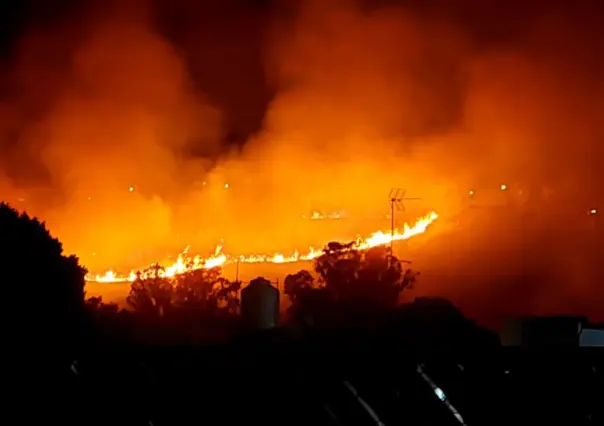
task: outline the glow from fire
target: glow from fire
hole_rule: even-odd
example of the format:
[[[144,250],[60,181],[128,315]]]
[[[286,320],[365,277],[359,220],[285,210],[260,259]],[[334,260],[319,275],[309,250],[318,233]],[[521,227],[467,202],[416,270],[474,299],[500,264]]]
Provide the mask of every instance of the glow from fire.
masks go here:
[[[235,256],[224,253],[222,245],[218,245],[212,255],[205,258],[198,255],[190,256],[188,247],[181,253],[173,264],[165,267],[163,274],[169,278],[191,270],[206,268],[220,267],[230,263],[273,263],[278,264],[312,260],[322,254],[322,249],[310,247],[303,253],[297,252],[287,255],[280,253],[276,253],[269,255],[259,255]],[[427,229],[438,217],[437,212],[432,212],[420,218],[412,225],[405,223],[401,232],[396,228],[393,236],[391,232],[378,231],[365,238],[357,238],[355,248],[361,250],[365,250],[370,248],[389,244],[393,241],[406,240],[420,234],[424,233]],[[87,275],[86,280],[92,282],[130,282],[135,280],[137,276],[137,269],[127,274],[119,274],[110,269],[103,274]]]

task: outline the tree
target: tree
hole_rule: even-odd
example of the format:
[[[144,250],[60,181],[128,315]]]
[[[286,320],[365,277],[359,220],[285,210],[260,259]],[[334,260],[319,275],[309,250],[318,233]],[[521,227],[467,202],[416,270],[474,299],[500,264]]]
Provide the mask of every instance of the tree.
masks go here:
[[[172,279],[166,276],[165,268],[157,264],[142,271],[137,272],[136,279],[132,282],[129,294],[127,298],[127,302],[136,312],[154,317],[160,317],[164,316],[171,305],[174,292],[174,288]]]
[[[343,244],[336,242],[330,242],[324,249],[322,255],[315,259],[314,266],[316,273],[318,274],[320,283],[326,286],[335,295],[345,294],[351,288],[356,277],[357,272],[361,266],[362,256],[360,252],[354,249],[354,243]]]
[[[218,309],[224,309],[231,313],[237,313],[239,309],[239,300],[238,295],[241,283],[237,282],[231,282],[221,275],[222,271],[219,267],[208,269],[192,269],[175,277],[174,307],[191,311],[214,311]]]
[[[147,269],[137,273],[136,279],[132,283],[127,302],[135,312],[154,317],[163,317],[170,311],[179,313],[184,315],[214,312],[221,310],[231,313],[237,313],[239,309],[239,296],[240,282],[231,282],[221,276],[221,268],[204,269],[206,268],[194,269],[192,264],[182,273],[172,277],[167,277],[164,268],[160,265],[156,264]]]
[[[331,242],[325,248],[322,255],[315,259],[314,265],[317,278],[315,279],[311,273],[305,270],[287,276],[285,280],[285,292],[293,303],[289,311],[296,317],[305,317],[313,321],[332,321],[339,316],[353,315],[362,311],[383,311],[398,305],[400,293],[414,284],[417,275],[409,269],[404,269],[402,263],[390,254],[387,248],[377,247],[362,251],[357,249],[354,242],[346,244]]]
[[[20,213],[5,203],[0,203],[0,242],[2,246],[0,260],[1,280],[4,284],[3,288],[5,301],[2,311],[5,318],[4,324],[10,324],[10,329],[6,331],[23,343],[53,343],[49,349],[58,350],[72,348],[77,344],[82,332],[81,328],[85,321],[85,310],[84,293],[86,269],[80,265],[77,256],[63,256],[62,244],[50,234],[44,223],[24,213]]]
[[[319,283],[332,293],[335,299],[342,302],[361,305],[371,304],[377,307],[392,307],[398,303],[401,292],[415,283],[416,274],[409,269],[404,269],[402,263],[395,257],[390,255],[389,250],[384,247],[375,247],[361,252],[354,247],[354,243],[344,244],[332,242],[327,245],[322,255],[315,260],[315,270],[319,277]]]
[[[208,303],[209,299],[212,294],[214,285],[220,277],[220,268],[214,268],[210,269],[201,269],[191,270],[175,277],[174,307],[190,311],[196,311],[208,309]]]
[[[287,275],[284,282],[284,292],[290,299],[294,305],[298,303],[303,295],[309,291],[316,289],[315,279],[309,271],[305,270],[301,270],[296,273]]]
[[[212,292],[210,299],[213,303],[213,307],[217,309],[222,309],[231,314],[238,314],[240,307],[239,292],[241,288],[241,282],[237,281],[232,282],[221,276],[213,285]]]
[[[288,309],[288,313],[291,317],[309,324],[324,323],[333,306],[333,300],[332,296],[327,289],[318,282],[308,270],[301,270],[296,273],[288,275],[285,279],[284,286],[284,292],[289,298],[292,304]]]

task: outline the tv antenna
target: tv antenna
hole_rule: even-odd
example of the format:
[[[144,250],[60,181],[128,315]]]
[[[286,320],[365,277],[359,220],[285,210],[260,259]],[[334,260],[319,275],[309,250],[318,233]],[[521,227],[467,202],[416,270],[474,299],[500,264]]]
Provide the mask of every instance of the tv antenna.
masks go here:
[[[406,193],[406,189],[396,188],[392,188],[389,193],[389,202],[391,213],[391,232],[390,255],[393,256],[394,254],[394,247],[395,225],[395,211],[405,211],[404,201],[421,200],[421,198],[411,198],[405,197]]]

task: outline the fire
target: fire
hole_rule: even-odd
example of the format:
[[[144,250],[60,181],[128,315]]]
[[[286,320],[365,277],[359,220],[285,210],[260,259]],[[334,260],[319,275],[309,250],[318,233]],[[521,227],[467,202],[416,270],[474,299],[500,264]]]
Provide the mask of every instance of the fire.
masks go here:
[[[344,211],[338,212],[333,212],[325,214],[321,213],[320,211],[314,210],[312,212],[310,216],[303,215],[301,219],[312,220],[336,220],[341,219],[346,217],[346,213]]]
[[[211,256],[204,258],[198,255],[190,257],[188,247],[181,253],[172,265],[165,267],[165,277],[171,277],[181,274],[187,271],[204,268],[208,269],[238,262],[243,263],[272,263],[279,264],[313,260],[322,254],[322,249],[310,247],[305,253],[295,252],[289,255],[278,253],[265,255],[232,256],[224,253],[222,245],[218,245]],[[355,247],[361,250],[389,244],[393,241],[405,240],[425,232],[428,228],[438,217],[437,212],[431,212],[425,216],[418,219],[412,227],[405,222],[402,232],[395,228],[394,235],[390,232],[378,231],[363,239],[358,237]],[[138,272],[134,270],[126,275],[120,275],[110,270],[103,274],[87,275],[86,280],[92,282],[130,282],[135,280]]]

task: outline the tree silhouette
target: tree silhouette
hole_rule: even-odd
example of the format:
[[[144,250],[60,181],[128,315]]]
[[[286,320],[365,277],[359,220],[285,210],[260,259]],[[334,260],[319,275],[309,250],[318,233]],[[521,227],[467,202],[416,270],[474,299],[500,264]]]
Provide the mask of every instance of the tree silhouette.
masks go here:
[[[21,341],[37,342],[53,340],[52,350],[61,350],[74,346],[81,335],[85,317],[84,291],[86,270],[80,265],[77,256],[64,257],[61,243],[51,236],[44,223],[24,213],[20,213],[5,203],[0,203],[0,242],[2,246],[0,260],[0,280],[4,284],[3,288],[5,304],[2,309],[6,324],[11,324],[10,332]]]
[[[338,301],[356,304],[371,304],[377,307],[392,307],[398,303],[400,293],[415,282],[416,274],[409,269],[404,269],[402,263],[395,257],[390,255],[389,250],[384,247],[375,247],[361,252],[354,247],[354,243],[344,244],[332,242],[325,247],[322,255],[315,260],[315,270],[319,278],[319,284],[324,286],[333,296]]]
[[[289,313],[297,317],[312,317],[312,321],[331,321],[340,314],[364,311],[385,310],[397,305],[402,291],[414,284],[417,274],[409,269],[404,269],[402,263],[396,258],[392,256],[387,248],[377,247],[366,250],[357,250],[354,242],[346,244],[331,242],[324,249],[322,255],[315,259],[314,266],[317,279],[309,272],[305,270],[287,276],[285,280],[285,291],[292,303]]]
[[[183,309],[190,311],[196,311],[208,309],[209,300],[212,294],[214,285],[220,277],[220,268],[213,268],[211,269],[201,269],[191,270],[175,277],[175,282],[174,305],[176,308]]]
[[[160,317],[164,316],[171,306],[173,294],[175,290],[172,279],[166,276],[165,268],[157,264],[142,271],[137,272],[136,279],[132,282],[129,294],[127,298],[127,303],[138,313],[155,317]]]
[[[231,313],[237,313],[239,309],[239,302],[238,293],[240,289],[240,282],[230,282],[221,275],[222,271],[219,267],[208,269],[192,269],[181,274],[175,277],[175,289],[173,301],[175,308],[184,309],[191,311],[214,311],[218,309],[224,309]]]
[[[288,309],[288,314],[297,319],[302,319],[306,324],[323,323],[326,316],[333,306],[333,300],[332,296],[327,289],[318,282],[308,270],[301,270],[296,273],[288,275],[285,279],[284,286],[284,292],[289,298],[292,304]]]
[[[235,314],[239,311],[239,296],[240,282],[231,282],[221,276],[221,268],[203,269],[193,269],[192,265],[182,273],[172,277],[167,277],[165,270],[161,265],[156,264],[147,269],[137,273],[136,279],[132,282],[127,302],[135,312],[152,317],[162,317],[171,312],[178,312],[185,315],[222,311]]]
[[[309,271],[305,270],[301,270],[296,273],[287,275],[284,282],[284,292],[290,299],[294,305],[300,301],[304,294],[311,290],[316,289],[315,279]]]
[[[235,314],[239,312],[240,307],[239,292],[241,288],[241,282],[237,281],[232,282],[220,276],[213,285],[210,301],[214,304],[212,306],[218,309],[223,309],[230,313]]]

